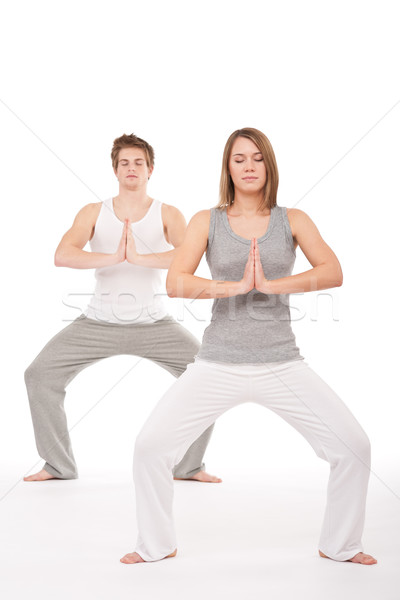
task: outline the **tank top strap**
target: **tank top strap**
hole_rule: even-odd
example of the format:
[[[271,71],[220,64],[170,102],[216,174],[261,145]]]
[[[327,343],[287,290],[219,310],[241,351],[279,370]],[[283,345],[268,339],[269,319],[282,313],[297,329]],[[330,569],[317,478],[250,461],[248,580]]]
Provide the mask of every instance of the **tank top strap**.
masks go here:
[[[279,207],[280,211],[280,217],[285,234],[287,242],[291,250],[295,253],[294,245],[293,236],[288,217],[288,210],[291,210],[284,207]]]
[[[111,197],[103,201],[102,205],[107,209],[111,210],[112,213],[114,213],[113,206],[113,198]]]
[[[215,208],[211,208],[210,211],[210,220],[208,238],[207,250],[206,254],[207,254],[209,250],[210,250],[214,239],[215,229],[215,225],[217,217],[217,209]]]

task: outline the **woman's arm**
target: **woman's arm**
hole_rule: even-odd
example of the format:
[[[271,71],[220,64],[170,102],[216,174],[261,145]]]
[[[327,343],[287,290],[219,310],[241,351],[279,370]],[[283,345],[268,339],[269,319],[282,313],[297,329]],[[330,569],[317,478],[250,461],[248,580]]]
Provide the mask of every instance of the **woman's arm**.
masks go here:
[[[281,294],[313,291],[342,286],[343,276],[340,264],[335,254],[322,238],[316,226],[306,213],[298,209],[288,209],[288,217],[294,239],[298,244],[313,268],[302,273],[287,277],[271,280],[266,279],[256,275],[256,286],[259,291],[268,294]],[[256,265],[258,261],[258,249],[256,249]]]
[[[250,252],[243,279],[237,282],[231,281],[220,281],[197,277],[194,274],[207,247],[210,218],[210,210],[203,210],[196,214],[191,220],[188,226],[183,244],[178,249],[169,270],[166,283],[168,297],[183,297],[200,299],[223,298],[248,293],[254,286],[254,270],[253,266],[254,258]]]

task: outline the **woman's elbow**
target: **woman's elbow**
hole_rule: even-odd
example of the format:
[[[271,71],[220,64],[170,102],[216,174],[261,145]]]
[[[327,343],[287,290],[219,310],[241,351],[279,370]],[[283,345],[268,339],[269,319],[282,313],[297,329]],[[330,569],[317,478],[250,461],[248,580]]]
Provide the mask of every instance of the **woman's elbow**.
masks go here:
[[[65,266],[65,264],[63,260],[62,253],[57,249],[54,256],[54,263],[56,267],[60,267]]]
[[[339,263],[338,267],[336,285],[336,287],[338,287],[342,286],[343,282],[343,273],[340,265]]]
[[[343,282],[343,275],[341,271],[337,272],[337,271],[333,273],[332,273],[330,277],[329,278],[329,287],[338,287],[342,286]]]
[[[167,294],[169,298],[173,298],[177,297],[176,291],[173,287],[169,287],[167,286],[166,288]]]
[[[178,297],[182,298],[185,297],[184,282],[185,284],[185,274],[177,272],[171,269],[168,273],[166,281],[166,288],[167,294],[170,298],[174,298]]]

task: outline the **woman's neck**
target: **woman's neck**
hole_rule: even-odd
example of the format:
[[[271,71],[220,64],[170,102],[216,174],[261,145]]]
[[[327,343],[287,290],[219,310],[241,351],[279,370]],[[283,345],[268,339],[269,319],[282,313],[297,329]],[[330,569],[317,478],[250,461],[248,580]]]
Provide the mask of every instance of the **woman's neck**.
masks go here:
[[[234,213],[239,214],[239,213],[249,217],[253,216],[257,214],[268,215],[270,211],[267,209],[260,209],[260,205],[263,203],[264,197],[264,193],[250,194],[245,194],[241,192],[235,191],[235,193],[233,205],[230,206],[229,211],[232,215]]]

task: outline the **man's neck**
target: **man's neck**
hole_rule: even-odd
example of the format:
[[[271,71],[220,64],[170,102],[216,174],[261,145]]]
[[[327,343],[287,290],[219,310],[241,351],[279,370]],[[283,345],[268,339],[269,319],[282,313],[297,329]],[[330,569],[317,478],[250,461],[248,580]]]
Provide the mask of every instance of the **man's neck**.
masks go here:
[[[147,189],[131,190],[124,188],[120,186],[119,193],[114,199],[114,203],[121,207],[126,207],[124,208],[132,207],[130,208],[137,207],[137,208],[146,207],[150,203],[150,199],[147,194]]]

